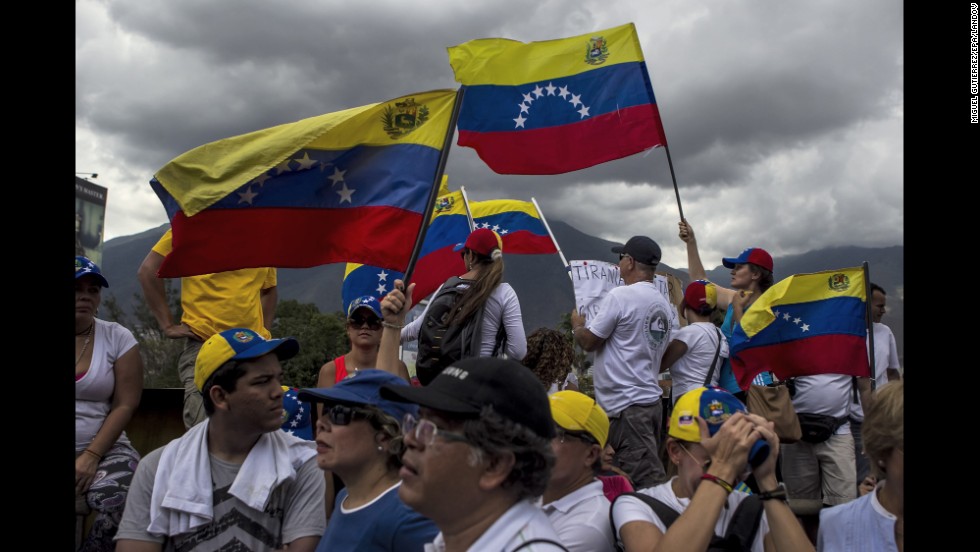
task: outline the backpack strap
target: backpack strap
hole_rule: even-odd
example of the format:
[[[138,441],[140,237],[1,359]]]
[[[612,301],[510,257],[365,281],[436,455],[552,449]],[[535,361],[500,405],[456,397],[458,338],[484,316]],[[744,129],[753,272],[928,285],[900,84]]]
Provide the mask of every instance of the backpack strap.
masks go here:
[[[544,543],[550,544],[565,552],[568,552],[568,548],[567,548],[559,542],[548,539],[542,538],[537,538],[526,541],[512,551],[513,552],[523,549],[529,545],[533,544]]]
[[[720,353],[720,345],[722,338],[721,333],[716,326],[717,339],[718,338],[716,350],[706,378],[703,385],[706,387],[710,386],[710,385]]]
[[[622,542],[617,536],[615,520],[614,521],[613,513],[615,502],[624,496],[632,496],[647,504],[664,524],[667,530],[680,515],[677,511],[673,509],[661,501],[646,494],[635,492],[624,492],[617,496],[610,505],[609,514],[609,519],[614,541],[618,550],[623,550]]]
[[[750,550],[761,522],[761,518],[764,508],[762,501],[755,495],[749,495],[737,506],[728,525],[724,539],[729,550]]]

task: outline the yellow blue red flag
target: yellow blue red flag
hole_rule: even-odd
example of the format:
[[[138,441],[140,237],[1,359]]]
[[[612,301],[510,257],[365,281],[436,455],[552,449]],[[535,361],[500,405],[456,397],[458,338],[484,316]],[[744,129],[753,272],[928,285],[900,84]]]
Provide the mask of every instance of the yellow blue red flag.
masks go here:
[[[503,174],[561,174],[628,156],[666,143],[660,115],[634,25],[630,24],[564,39],[526,43],[500,38],[477,39],[449,48],[449,59],[457,81],[465,86],[457,126],[459,132],[458,145],[473,147],[484,162],[495,172]]]
[[[347,313],[350,305],[356,299],[367,296],[373,297],[379,300],[394,288],[394,280],[404,278],[404,273],[394,270],[356,263],[347,263],[342,288],[343,312]]]
[[[460,253],[452,251],[456,244],[465,242],[470,232],[464,196],[459,190],[438,196],[411,280],[416,286],[413,292],[413,305],[435,292],[449,277],[461,275],[467,271]],[[443,191],[449,191],[447,186]]]
[[[781,379],[800,376],[830,373],[869,377],[870,373],[866,341],[867,332],[865,275],[862,267],[857,267],[790,276],[769,288],[745,311],[740,322],[734,329],[730,345],[732,369],[741,389],[747,389],[755,375],[764,371],[772,371]]]
[[[476,228],[489,228],[501,236],[503,243],[503,251],[509,254],[544,254],[557,253],[557,249],[534,203],[520,200],[490,200],[469,203]]]
[[[173,229],[173,251],[165,259],[158,275],[165,277],[186,276],[255,267],[307,267],[338,262],[355,262],[399,270],[406,270],[423,219],[428,197],[436,176],[456,97],[455,90],[438,90],[406,95],[389,101],[344,110],[212,142],[183,153],[158,171],[150,183],[165,207]]]

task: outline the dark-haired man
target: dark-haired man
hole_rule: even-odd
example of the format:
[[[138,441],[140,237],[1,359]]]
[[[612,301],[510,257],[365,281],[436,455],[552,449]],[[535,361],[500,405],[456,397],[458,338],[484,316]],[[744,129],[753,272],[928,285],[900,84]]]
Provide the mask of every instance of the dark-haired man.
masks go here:
[[[207,419],[167,445],[148,454],[137,468],[116,539],[118,552],[186,550],[203,551],[232,550],[273,551],[288,545],[290,552],[314,550],[325,528],[324,480],[317,465],[315,444],[280,430],[283,408],[282,370],[280,360],[292,358],[300,348],[294,338],[267,340],[248,328],[232,328],[209,337],[196,357],[194,383],[202,394]]]

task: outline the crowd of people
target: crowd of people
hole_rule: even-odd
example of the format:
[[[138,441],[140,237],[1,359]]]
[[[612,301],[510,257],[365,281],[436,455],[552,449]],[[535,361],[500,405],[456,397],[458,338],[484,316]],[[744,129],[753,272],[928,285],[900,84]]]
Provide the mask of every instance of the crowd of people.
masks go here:
[[[876,381],[831,373],[794,378],[796,411],[833,416],[840,424],[821,442],[780,443],[773,422],[749,410],[730,366],[728,341],[744,312],[774,283],[773,260],[766,251],[755,246],[721,262],[731,270],[730,289],[707,280],[691,225],[682,219],[678,235],[687,250],[692,280],[675,306],[653,284],[661,256],[660,244],[644,235],[613,248],[624,284],[607,293],[591,320],[572,310],[572,336],[544,327],[525,335],[518,296],[503,279],[503,242],[491,229],[477,229],[458,247],[467,271],[445,283],[453,296],[442,311],[430,310],[406,326],[414,287],[399,280],[384,297],[362,296],[346,307],[349,352],[323,365],[314,388],[292,389],[283,380],[282,362],[298,354],[300,342],[270,335],[277,297],[275,268],[253,269],[182,278],[180,322],[171,314],[157,270],[170,249],[169,231],[146,257],[138,275],[150,307],[166,337],[186,341],[177,369],[185,386],[184,435],[141,457],[124,434],[142,393],[142,360],[132,331],[96,317],[106,278],[91,260],[76,256],[76,496],[97,514],[79,549],[123,551],[184,550],[552,551],[753,550],[903,550],[904,388],[892,334],[881,321],[885,311],[885,290],[875,285],[871,297]],[[399,357],[401,343],[438,330],[449,336],[447,328],[468,327],[459,350],[434,350],[424,375],[415,380]],[[579,391],[572,366],[575,344],[594,355],[592,396]],[[284,404],[311,415],[312,435],[283,430]],[[659,373],[670,372],[672,384],[665,389]],[[759,374],[758,384],[772,383],[772,373]],[[678,314],[687,324],[674,328]]]

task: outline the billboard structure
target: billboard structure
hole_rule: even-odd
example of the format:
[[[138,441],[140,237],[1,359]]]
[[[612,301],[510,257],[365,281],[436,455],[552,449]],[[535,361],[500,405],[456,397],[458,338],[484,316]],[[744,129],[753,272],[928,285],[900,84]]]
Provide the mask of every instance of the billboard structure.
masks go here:
[[[107,188],[95,184],[83,178],[75,176],[76,192],[75,225],[76,239],[75,243],[76,255],[82,255],[87,257],[97,264],[101,265],[102,246],[107,194]]]

